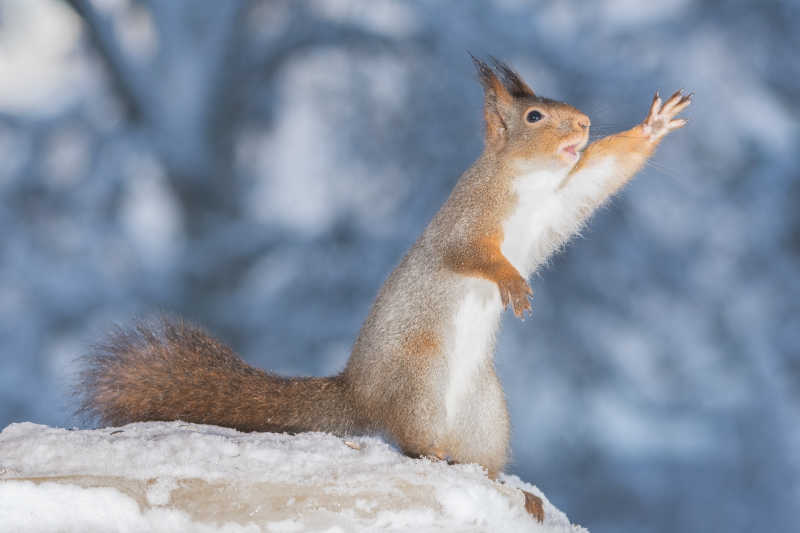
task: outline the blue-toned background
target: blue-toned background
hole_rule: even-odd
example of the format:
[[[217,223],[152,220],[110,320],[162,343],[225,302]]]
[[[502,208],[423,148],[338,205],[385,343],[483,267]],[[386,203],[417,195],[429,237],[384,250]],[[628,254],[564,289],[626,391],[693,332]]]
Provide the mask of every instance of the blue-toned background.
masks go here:
[[[523,324],[507,316],[496,358],[512,410],[514,461],[509,470],[536,484],[575,521],[596,532],[785,531],[795,529],[800,492],[800,163],[798,159],[800,5],[791,1],[445,1],[251,0],[0,0],[0,427],[21,419],[61,426],[75,425],[68,392],[77,356],[115,324],[160,311],[177,312],[207,326],[254,364],[283,373],[324,375],[342,369],[353,339],[381,282],[438,208],[459,175],[481,151],[481,94],[466,50],[511,61],[539,94],[570,102],[591,116],[595,135],[628,128],[644,118],[654,89],[695,91],[689,126],[666,139],[650,166],[551,265],[534,278],[534,316]]]

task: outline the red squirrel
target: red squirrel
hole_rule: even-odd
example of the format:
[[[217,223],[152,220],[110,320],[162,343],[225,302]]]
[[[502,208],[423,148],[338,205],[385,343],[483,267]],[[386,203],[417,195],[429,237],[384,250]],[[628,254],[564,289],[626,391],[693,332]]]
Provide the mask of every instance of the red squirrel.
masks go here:
[[[644,121],[631,129],[588,144],[590,118],[568,104],[537,96],[519,75],[506,64],[493,59],[491,64],[473,58],[484,92],[485,150],[461,177],[447,200],[383,285],[357,337],[345,369],[336,376],[284,378],[250,366],[225,345],[185,322],[164,320],[157,326],[142,324],[129,331],[119,331],[89,355],[81,377],[82,410],[113,426],[138,421],[175,420],[232,427],[244,431],[290,432],[321,431],[338,435],[379,434],[394,442],[405,454],[482,465],[493,479],[502,471],[509,458],[510,423],[504,393],[493,366],[494,342],[503,310],[509,307],[520,319],[531,310],[531,289],[526,279],[577,231],[596,208],[627,183],[644,164],[665,135],[685,125],[687,120],[673,118],[690,104],[691,96],[678,91],[663,103],[657,92]],[[538,520],[543,518],[541,500],[526,493],[526,507]]]

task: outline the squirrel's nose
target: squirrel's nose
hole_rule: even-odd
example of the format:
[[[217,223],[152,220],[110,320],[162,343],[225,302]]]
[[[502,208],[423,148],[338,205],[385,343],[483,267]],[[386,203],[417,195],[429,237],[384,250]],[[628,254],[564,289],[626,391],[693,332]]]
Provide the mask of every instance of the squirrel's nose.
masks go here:
[[[579,118],[577,121],[577,125],[582,129],[587,129],[590,125],[591,123],[589,118],[584,116],[584,117]]]

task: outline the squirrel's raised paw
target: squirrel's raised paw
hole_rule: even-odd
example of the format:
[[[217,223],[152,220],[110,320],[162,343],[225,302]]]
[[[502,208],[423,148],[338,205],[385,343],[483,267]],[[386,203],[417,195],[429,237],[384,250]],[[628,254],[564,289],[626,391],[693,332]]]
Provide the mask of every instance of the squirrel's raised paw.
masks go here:
[[[647,116],[642,125],[643,132],[648,136],[651,141],[657,140],[672,131],[681,128],[687,124],[687,120],[673,118],[691,104],[692,93],[684,95],[682,90],[678,90],[663,104],[658,92],[655,93],[652,103]]]
[[[516,316],[522,319],[525,317],[525,312],[531,312],[532,309],[530,299],[533,293],[528,283],[522,277],[517,274],[516,277],[512,277],[500,280],[497,282],[501,297],[503,308],[507,308],[510,304]]]

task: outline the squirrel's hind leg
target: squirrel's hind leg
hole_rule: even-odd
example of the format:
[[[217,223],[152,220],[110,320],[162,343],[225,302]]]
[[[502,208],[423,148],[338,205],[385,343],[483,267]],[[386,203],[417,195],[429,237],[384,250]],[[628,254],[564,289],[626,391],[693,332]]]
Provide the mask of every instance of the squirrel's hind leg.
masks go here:
[[[418,448],[411,449],[401,446],[403,453],[407,456],[416,459],[426,458],[435,461],[445,462],[450,465],[456,464],[456,461],[452,459],[451,455],[448,452],[441,448],[436,447]]]

